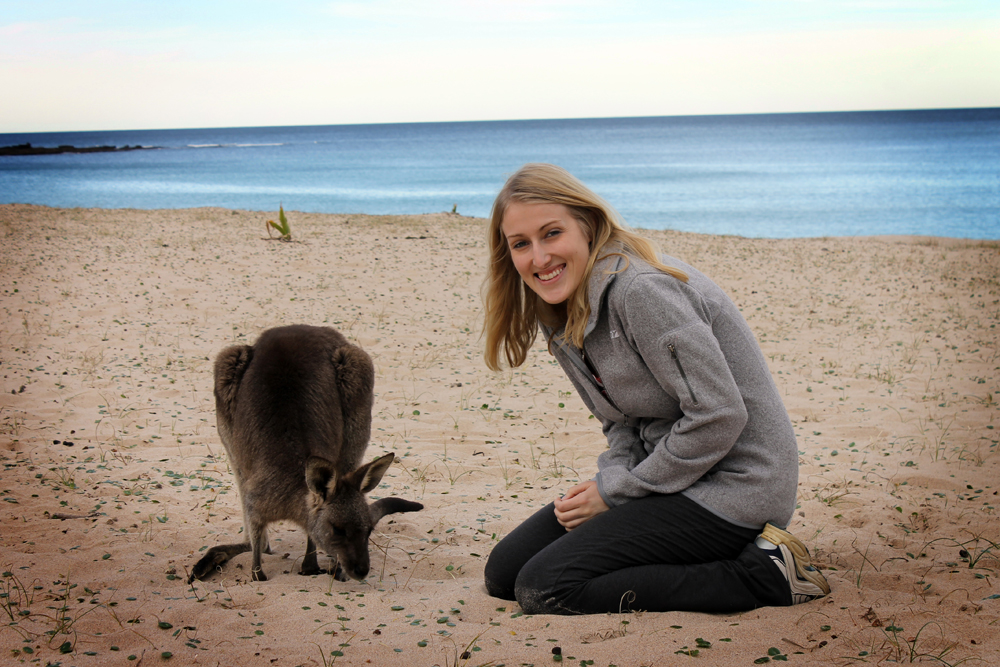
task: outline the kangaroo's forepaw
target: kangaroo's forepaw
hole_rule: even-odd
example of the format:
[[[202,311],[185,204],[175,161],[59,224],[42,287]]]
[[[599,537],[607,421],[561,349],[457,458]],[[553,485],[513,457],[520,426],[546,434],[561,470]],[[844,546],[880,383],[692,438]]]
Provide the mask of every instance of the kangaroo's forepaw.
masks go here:
[[[341,566],[339,562],[331,565],[331,571],[334,578],[338,581],[342,582],[346,582],[350,580],[349,576],[345,572]]]
[[[267,576],[263,573],[262,569],[258,567],[259,568],[254,568],[251,574],[251,581],[266,581],[268,580]]]

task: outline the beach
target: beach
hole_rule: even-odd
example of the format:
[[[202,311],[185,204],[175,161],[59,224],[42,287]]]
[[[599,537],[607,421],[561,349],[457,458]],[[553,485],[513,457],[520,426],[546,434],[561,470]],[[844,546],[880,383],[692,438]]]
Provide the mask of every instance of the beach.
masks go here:
[[[486,261],[485,220],[448,213],[407,216],[288,213],[293,242],[268,239],[265,222],[278,214],[207,208],[176,210],[68,209],[14,204],[0,206],[2,309],[0,360],[0,649],[14,664],[383,665],[668,665],[698,659],[723,666],[775,662],[842,665],[916,662],[1000,664],[1000,418],[1000,243],[924,237],[843,237],[771,240],[662,231],[644,232],[666,252],[707,273],[733,298],[758,338],[795,427],[800,453],[799,503],[789,529],[805,542],[833,588],[828,597],[802,605],[722,615],[643,612],[573,617],[522,614],[516,603],[488,597],[481,574],[492,547],[530,514],[596,471],[596,458],[606,445],[599,427],[541,342],[520,369],[493,374],[482,361],[480,289]],[[372,572],[364,583],[298,575],[306,538],[296,525],[272,526],[266,583],[249,581],[250,553],[235,557],[220,573],[189,586],[188,571],[208,546],[241,540],[241,506],[215,423],[211,363],[226,345],[251,342],[268,327],[296,323],[333,326],[372,356],[377,376],[368,460],[392,451],[398,458],[371,497],[394,495],[424,503],[423,511],[384,518],[371,537]]]

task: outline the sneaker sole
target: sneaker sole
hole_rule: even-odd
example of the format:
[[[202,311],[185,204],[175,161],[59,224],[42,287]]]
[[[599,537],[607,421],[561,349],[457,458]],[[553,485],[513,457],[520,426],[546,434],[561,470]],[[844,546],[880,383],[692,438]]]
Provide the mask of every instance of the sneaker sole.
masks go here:
[[[795,571],[798,578],[810,582],[826,594],[830,593],[831,587],[821,572],[813,567],[807,547],[797,538],[788,532],[768,523],[764,528],[761,535],[764,539],[778,546],[785,546],[794,556]]]

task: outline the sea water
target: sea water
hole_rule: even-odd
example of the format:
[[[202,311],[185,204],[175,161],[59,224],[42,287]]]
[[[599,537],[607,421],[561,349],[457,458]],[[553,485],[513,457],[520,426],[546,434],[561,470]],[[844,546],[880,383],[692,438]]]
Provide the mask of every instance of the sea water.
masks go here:
[[[0,147],[28,142],[36,146],[143,145],[156,149],[106,153],[0,156],[0,203],[28,203],[62,207],[183,208],[206,206],[275,211],[281,203],[287,211],[387,214],[405,214],[456,210],[465,215],[488,216],[492,200],[507,176],[525,162],[550,162],[564,166],[615,206],[631,226],[771,238],[898,234],[912,234],[983,239],[1000,239],[1000,109],[981,109],[592,119],[13,134],[0,134]]]

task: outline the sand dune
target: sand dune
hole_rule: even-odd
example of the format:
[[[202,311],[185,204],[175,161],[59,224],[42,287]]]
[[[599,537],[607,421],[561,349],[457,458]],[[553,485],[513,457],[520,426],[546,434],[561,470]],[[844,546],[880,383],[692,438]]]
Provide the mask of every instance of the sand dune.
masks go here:
[[[591,477],[604,444],[600,430],[542,345],[517,371],[493,375],[481,361],[479,289],[485,260],[484,221],[450,214],[391,216],[288,214],[295,242],[265,241],[265,214],[215,209],[164,211],[58,209],[0,205],[2,293],[0,416],[0,649],[15,663],[267,665],[550,665],[557,647],[565,664],[680,665],[695,656],[712,664],[749,665],[768,659],[801,664],[882,664],[937,659],[948,664],[1000,664],[1000,465],[997,400],[1000,395],[1000,251],[997,244],[897,238],[767,240],[650,231],[666,251],[702,269],[732,295],[758,336],[794,422],[801,454],[799,506],[791,529],[807,543],[833,586],[832,595],[810,604],[727,615],[644,613],[569,618],[523,615],[516,604],[487,597],[482,581],[484,561],[498,538],[574,482]],[[249,582],[247,553],[214,578],[188,586],[185,575],[203,548],[235,538],[242,528],[238,498],[215,428],[210,363],[226,344],[252,341],[266,327],[297,322],[334,325],[371,354],[378,371],[370,458],[390,450],[400,457],[374,495],[398,495],[425,503],[424,512],[389,517],[372,536],[373,573],[364,584],[296,575],[306,540],[295,526],[273,529],[265,583]]]

